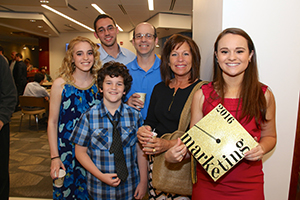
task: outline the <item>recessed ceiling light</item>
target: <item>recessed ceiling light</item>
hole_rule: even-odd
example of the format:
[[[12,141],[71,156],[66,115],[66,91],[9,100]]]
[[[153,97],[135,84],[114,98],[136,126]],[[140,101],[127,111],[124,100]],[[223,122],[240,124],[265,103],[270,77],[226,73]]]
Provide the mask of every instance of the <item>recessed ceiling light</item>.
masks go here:
[[[153,0],[148,0],[148,6],[149,10],[154,10],[154,4]]]
[[[29,21],[33,23],[37,21],[33,19]]]
[[[96,4],[90,4],[101,14],[105,14],[105,12]]]
[[[44,4],[41,5],[41,6],[61,16],[81,26],[93,32],[95,31],[91,28],[81,23],[70,17],[69,17],[66,15],[48,6]]]
[[[117,23],[116,26],[117,26],[119,31],[123,32],[123,30]]]
[[[49,30],[44,30],[45,33],[49,32],[47,31]]]
[[[44,27],[42,26],[36,26],[40,29]]]
[[[48,4],[50,2],[47,0],[40,0],[40,3],[44,3]]]

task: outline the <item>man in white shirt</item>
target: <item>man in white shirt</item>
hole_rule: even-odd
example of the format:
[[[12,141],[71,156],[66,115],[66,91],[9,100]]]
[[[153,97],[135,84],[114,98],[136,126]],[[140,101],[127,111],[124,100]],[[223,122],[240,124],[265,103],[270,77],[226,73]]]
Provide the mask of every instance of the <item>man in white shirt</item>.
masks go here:
[[[135,54],[129,50],[120,46],[117,42],[117,35],[119,32],[118,28],[114,19],[110,16],[106,14],[101,14],[95,19],[94,24],[94,30],[95,28],[94,36],[98,39],[100,40],[101,44],[99,50],[100,54],[100,58],[103,64],[110,61],[114,61],[122,63],[125,65],[132,61],[135,58]]]
[[[25,88],[25,90],[23,96],[28,96],[43,97],[47,100],[49,100],[50,96],[49,94],[43,86],[40,86],[43,84],[45,75],[41,73],[36,73],[34,77],[34,81],[27,84]]]
[[[12,54],[9,56],[11,56],[11,60],[9,60],[9,64],[12,75],[13,73],[14,68],[16,61],[16,56],[17,52],[14,51],[10,53]]]

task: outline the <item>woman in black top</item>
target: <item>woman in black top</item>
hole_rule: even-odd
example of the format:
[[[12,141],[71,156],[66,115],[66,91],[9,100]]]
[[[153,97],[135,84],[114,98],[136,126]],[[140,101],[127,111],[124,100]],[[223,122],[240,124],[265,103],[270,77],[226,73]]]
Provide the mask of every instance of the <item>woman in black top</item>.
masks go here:
[[[201,59],[199,49],[195,42],[191,38],[178,34],[174,34],[165,43],[161,57],[161,63],[160,67],[162,79],[163,81],[156,85],[152,93],[149,107],[147,117],[143,126],[139,128],[138,134],[138,138],[143,147],[143,151],[150,156],[150,166],[149,173],[152,178],[152,155],[164,152],[176,144],[177,140],[167,140],[159,138],[166,133],[171,133],[177,130],[181,112],[188,97],[194,86],[202,80],[199,79],[200,73],[200,61]],[[180,197],[180,195],[166,193],[157,190],[152,186],[152,182],[150,180],[149,189],[149,199],[155,199],[164,197],[167,198],[172,199]],[[157,138],[151,138],[153,134],[152,131],[157,133]],[[179,199],[190,199],[190,197],[182,197]]]

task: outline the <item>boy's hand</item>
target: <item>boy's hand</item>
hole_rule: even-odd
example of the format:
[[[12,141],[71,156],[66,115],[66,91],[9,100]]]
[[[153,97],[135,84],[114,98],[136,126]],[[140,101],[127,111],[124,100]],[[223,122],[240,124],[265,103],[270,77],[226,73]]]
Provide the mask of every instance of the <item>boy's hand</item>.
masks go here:
[[[141,199],[145,196],[147,189],[147,184],[148,183],[144,184],[140,182],[137,187],[134,194],[135,199]]]
[[[116,173],[112,174],[106,173],[107,174],[103,174],[103,177],[101,181],[113,187],[117,187],[120,183],[121,181],[122,180],[118,178]]]

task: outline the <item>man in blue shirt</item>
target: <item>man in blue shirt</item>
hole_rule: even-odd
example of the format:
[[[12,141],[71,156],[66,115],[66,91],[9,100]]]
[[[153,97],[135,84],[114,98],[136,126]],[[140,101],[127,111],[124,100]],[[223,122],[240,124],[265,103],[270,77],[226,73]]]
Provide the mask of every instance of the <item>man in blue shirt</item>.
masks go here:
[[[148,109],[152,92],[155,85],[162,81],[160,73],[160,60],[155,53],[155,47],[158,41],[156,30],[154,26],[146,22],[144,22],[137,25],[133,33],[133,38],[132,42],[136,50],[137,55],[135,59],[127,65],[129,72],[133,78],[132,86],[126,97],[127,104],[141,111],[143,118],[146,119]],[[141,97],[136,93],[139,92],[146,93],[146,97],[144,103],[137,98]]]
[[[101,14],[95,19],[94,24],[94,28],[95,30],[94,35],[96,38],[100,40],[101,44],[99,50],[100,54],[100,58],[103,64],[110,61],[114,61],[122,63],[126,65],[130,62],[135,58],[135,54],[129,50],[125,48],[119,46],[117,42],[117,35],[119,32],[118,28],[114,19],[110,16],[106,14]]]

